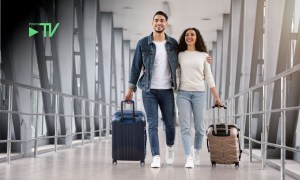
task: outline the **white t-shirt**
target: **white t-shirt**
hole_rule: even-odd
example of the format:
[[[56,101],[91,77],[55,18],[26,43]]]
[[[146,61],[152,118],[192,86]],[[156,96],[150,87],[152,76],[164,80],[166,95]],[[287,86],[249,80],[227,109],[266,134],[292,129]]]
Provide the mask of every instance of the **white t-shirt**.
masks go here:
[[[164,42],[154,42],[154,43],[156,47],[156,51],[154,63],[152,71],[152,75],[150,88],[153,89],[168,89],[172,88],[170,66],[167,58],[167,54],[165,46],[166,41],[162,41]]]
[[[205,80],[210,88],[215,87],[215,83],[212,74],[210,64],[206,61],[207,53],[196,51],[189,51],[185,50],[187,51],[181,52],[179,53],[178,58],[181,70],[180,83],[179,89],[181,90],[192,91],[204,91],[206,90],[205,85]]]

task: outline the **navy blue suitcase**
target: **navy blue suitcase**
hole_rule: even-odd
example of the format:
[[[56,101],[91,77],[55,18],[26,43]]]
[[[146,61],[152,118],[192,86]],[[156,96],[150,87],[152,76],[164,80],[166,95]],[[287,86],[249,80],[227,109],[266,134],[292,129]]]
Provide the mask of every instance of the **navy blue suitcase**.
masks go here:
[[[146,153],[146,142],[147,138],[146,133],[146,127],[145,116],[143,112],[134,110],[134,101],[121,101],[121,110],[115,112],[112,118],[112,155],[113,163],[117,165],[117,160],[136,161],[140,161],[141,165],[144,165]],[[128,102],[133,103],[133,110],[123,110],[123,103]]]

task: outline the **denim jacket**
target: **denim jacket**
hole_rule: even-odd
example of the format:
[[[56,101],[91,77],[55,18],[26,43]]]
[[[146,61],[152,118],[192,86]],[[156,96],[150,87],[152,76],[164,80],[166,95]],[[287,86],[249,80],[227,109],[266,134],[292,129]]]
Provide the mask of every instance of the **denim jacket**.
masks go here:
[[[134,56],[132,64],[130,77],[129,80],[129,88],[132,88],[135,92],[136,90],[136,85],[138,81],[138,87],[143,91],[149,91],[151,86],[152,71],[154,63],[155,58],[156,48],[155,44],[153,42],[152,33],[149,35],[138,41]],[[177,86],[176,83],[176,68],[178,60],[177,53],[178,44],[176,40],[173,38],[166,35],[165,34],[166,38],[166,46],[165,44],[167,54],[167,58],[170,66],[172,82],[172,86],[173,86],[175,90]],[[141,77],[139,78],[142,69],[143,69],[143,73]]]

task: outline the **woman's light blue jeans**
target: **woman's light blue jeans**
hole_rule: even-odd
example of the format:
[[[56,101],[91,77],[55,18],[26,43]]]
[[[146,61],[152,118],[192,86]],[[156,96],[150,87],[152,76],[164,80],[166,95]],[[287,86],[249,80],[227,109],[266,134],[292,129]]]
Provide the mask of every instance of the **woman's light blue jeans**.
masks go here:
[[[184,151],[186,156],[191,155],[191,130],[192,122],[193,120],[195,131],[194,148],[198,150],[202,149],[202,143],[205,132],[205,124],[204,119],[205,111],[206,97],[206,93],[203,91],[189,91],[179,90],[177,96],[177,106],[178,108],[180,125],[182,142],[184,147]]]

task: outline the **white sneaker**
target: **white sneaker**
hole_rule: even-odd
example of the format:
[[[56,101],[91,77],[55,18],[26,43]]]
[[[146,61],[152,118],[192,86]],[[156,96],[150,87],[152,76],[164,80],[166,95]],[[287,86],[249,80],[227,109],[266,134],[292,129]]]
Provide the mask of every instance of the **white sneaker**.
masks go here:
[[[193,157],[192,155],[188,155],[186,159],[188,159],[186,161],[185,168],[194,168],[194,164]]]
[[[200,150],[194,149],[193,145],[192,148],[193,156],[192,154],[194,161],[194,165],[198,165],[196,166],[200,165],[200,157],[199,153],[200,155]]]
[[[153,157],[153,162],[151,164],[151,168],[160,168],[160,157],[161,156],[157,155]]]
[[[173,146],[166,146],[166,163],[169,164],[173,164],[174,160],[174,151]]]

